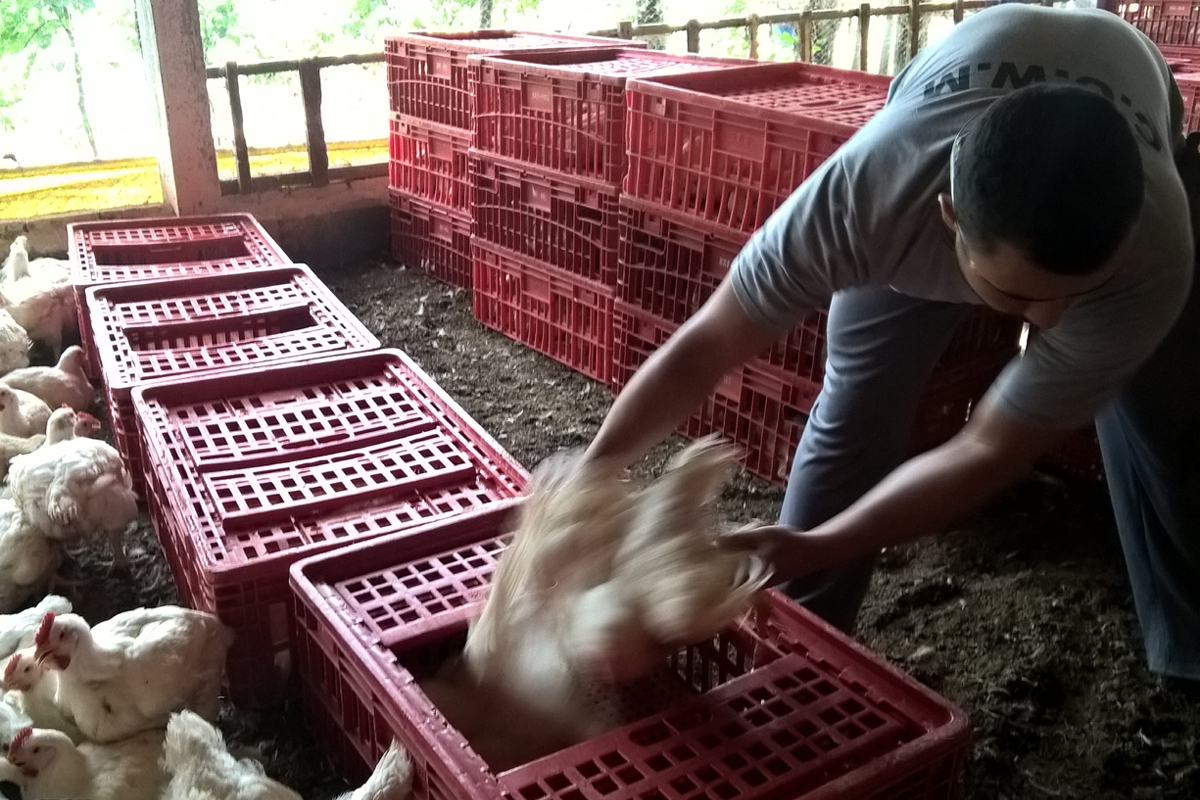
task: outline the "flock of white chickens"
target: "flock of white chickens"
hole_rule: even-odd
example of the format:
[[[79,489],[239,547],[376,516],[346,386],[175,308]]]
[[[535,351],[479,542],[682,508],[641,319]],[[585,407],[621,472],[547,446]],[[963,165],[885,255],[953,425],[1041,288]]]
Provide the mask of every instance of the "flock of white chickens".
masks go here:
[[[4,694],[0,701],[0,747],[8,747],[0,766],[0,796],[42,800],[299,800],[299,794],[267,777],[258,762],[234,759],[212,722],[219,709],[225,659],[234,634],[213,615],[176,606],[133,609],[91,627],[55,589],[66,546],[87,537],[104,535],[112,542],[116,570],[128,566],[122,539],[139,512],[129,473],[115,448],[91,437],[100,425],[88,412],[95,393],[84,371],[84,353],[78,346],[59,351],[76,318],[68,264],[50,259],[29,260],[24,236],[12,245],[0,279],[0,472],[8,475],[0,500],[0,652]],[[367,782],[342,800],[403,800],[411,795],[412,769],[408,754],[395,742]],[[28,367],[31,340],[46,342],[58,360],[56,367]],[[35,607],[17,610],[35,599]]]

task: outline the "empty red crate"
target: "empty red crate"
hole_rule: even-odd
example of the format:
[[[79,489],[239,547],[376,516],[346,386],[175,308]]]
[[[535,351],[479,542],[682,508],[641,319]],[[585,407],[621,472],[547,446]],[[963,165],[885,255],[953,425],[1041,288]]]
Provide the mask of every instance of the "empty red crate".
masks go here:
[[[1184,117],[1185,131],[1190,132],[1200,130],[1200,73],[1190,72],[1176,75],[1176,82],[1184,101]]]
[[[240,271],[293,263],[251,214],[222,214],[201,217],[116,220],[70,223],[66,229],[81,337],[93,377],[99,377],[99,363],[86,308],[85,292],[90,286],[128,281],[162,280],[232,271]]]
[[[624,195],[620,202],[621,213],[618,280],[618,299],[666,320],[681,324],[699,309],[726,276],[749,235],[662,208]],[[973,307],[961,322],[940,361],[942,367],[983,359],[990,362],[993,355],[1011,356],[1015,354],[1023,320],[1016,317],[1002,315],[983,306]],[[765,355],[767,362],[789,374],[820,383],[824,373],[825,318],[823,312],[808,316]]]
[[[475,237],[585,278],[616,286],[618,265],[619,209],[620,186],[534,167],[510,160],[481,155],[472,150],[471,169],[475,184],[474,209]]]
[[[1200,11],[1195,3],[1188,0],[1142,0],[1142,2],[1115,4],[1110,8],[1144,33],[1157,45],[1189,46],[1194,47],[1200,45]]]
[[[963,712],[776,592],[768,592],[761,627],[743,623],[666,658],[661,672],[607,700],[622,710],[619,726],[597,737],[496,775],[426,696],[418,683],[461,647],[468,619],[479,611],[488,581],[502,552],[510,511],[498,508],[428,526],[407,539],[388,537],[305,560],[292,567],[306,706],[324,748],[349,759],[354,773],[362,773],[396,737],[410,751],[415,767],[415,797],[425,800],[640,798],[692,797],[774,800],[781,798],[853,797],[880,800],[952,798],[970,737]]]
[[[291,604],[287,582],[287,567],[298,558],[359,540],[410,529],[431,520],[457,515],[520,494],[528,478],[524,470],[401,351],[384,350],[140,387],[133,396],[148,458],[151,512],[182,597],[190,605],[216,614],[238,633],[227,664],[234,701],[261,705],[280,697],[291,660]]]
[[[786,483],[791,457],[799,441],[807,415],[821,387],[821,382],[790,376],[771,366],[763,359],[755,359],[729,373],[699,409],[680,426],[680,432],[694,439],[715,431],[744,448],[738,461],[751,473],[777,484]],[[615,397],[626,386],[634,373],[677,329],[678,324],[664,320],[623,302],[618,302],[615,307],[612,388]]]
[[[843,144],[884,105],[890,77],[800,63],[769,63],[721,70],[631,79],[627,82],[629,164],[624,185],[625,193],[746,233],[753,233],[795,188]]]
[[[380,343],[314,274],[302,264],[243,272],[228,272],[167,282],[128,282],[91,287],[87,293],[88,312],[92,322],[117,447],[126,459],[139,492],[143,487],[143,464],[130,393],[134,387],[156,380],[189,377],[212,371],[234,368],[251,372],[278,362],[377,348]]]
[[[463,215],[470,215],[472,186],[468,168],[468,153],[471,142],[471,132],[419,119],[394,114],[391,118],[389,144],[390,156],[389,183],[390,187],[446,207]]]
[[[681,425],[680,432],[693,439],[715,432],[744,447],[740,462],[750,472],[778,485],[786,484],[792,459],[809,412],[822,387],[824,376],[824,314],[814,314],[764,355],[730,372],[699,409]],[[972,357],[940,361],[923,392],[913,427],[912,449],[915,453],[941,443],[961,429],[974,406],[1015,351],[1015,340],[1011,351],[998,348],[976,351]],[[612,382],[613,395],[618,395],[638,368],[677,330],[677,324],[657,317],[619,300],[614,313],[614,360]],[[809,342],[811,353],[802,361],[803,370],[783,369],[773,361],[785,353],[799,354],[798,342]]]
[[[431,202],[413,197],[395,190],[390,190],[392,254],[394,259],[409,268],[419,270],[447,284],[467,290],[471,289],[471,255],[470,246],[473,223],[471,219]]]
[[[479,151],[611,183],[621,183],[625,172],[626,79],[632,77],[709,70],[756,63],[743,59],[700,58],[653,51],[618,49],[551,53],[520,53],[494,57],[472,57],[468,60],[474,93],[474,147]]]
[[[614,289],[495,247],[476,238],[473,243],[473,312],[480,322],[586,375],[606,383],[610,382],[612,363]]]
[[[587,36],[495,30],[450,32],[416,32],[385,38],[385,54],[391,111],[467,129],[471,129],[472,91],[469,84],[467,57],[471,55],[486,55],[517,51],[523,52],[645,46],[645,44]]]

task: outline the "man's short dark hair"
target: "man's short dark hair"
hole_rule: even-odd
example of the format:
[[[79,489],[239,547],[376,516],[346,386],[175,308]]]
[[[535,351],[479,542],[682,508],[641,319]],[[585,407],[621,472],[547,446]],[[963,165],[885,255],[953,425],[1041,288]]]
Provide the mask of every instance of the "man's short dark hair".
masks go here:
[[[1012,245],[1044,270],[1063,275],[1086,275],[1102,267],[1123,241],[1139,215],[1144,193],[1142,161],[1134,132],[1113,103],[1094,91],[1076,86],[1040,84],[1018,90],[996,101],[963,130],[954,157],[953,201],[961,232],[969,244],[991,252],[999,242]]]

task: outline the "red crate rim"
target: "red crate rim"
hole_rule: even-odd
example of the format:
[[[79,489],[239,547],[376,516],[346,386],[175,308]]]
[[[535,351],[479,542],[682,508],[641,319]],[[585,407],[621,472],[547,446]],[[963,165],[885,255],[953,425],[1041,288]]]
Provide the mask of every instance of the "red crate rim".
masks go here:
[[[514,39],[531,39],[529,46],[541,49],[554,47],[556,43],[562,43],[564,49],[573,45],[618,46],[633,48],[647,47],[648,43],[631,41],[627,43],[605,37],[503,29],[484,29],[464,31],[413,31],[385,37],[386,48],[395,48],[407,43],[420,43],[443,46],[447,49],[470,52],[484,52],[490,50],[506,50],[523,48],[524,44],[518,44],[514,47],[486,43],[509,42]]]
[[[472,215],[461,211],[452,207],[443,205],[429,199],[416,196],[396,187],[389,187],[389,203],[391,210],[407,214],[412,212],[404,205],[416,206],[422,209],[428,209],[430,213],[449,218],[456,224],[468,226],[467,235],[471,233],[470,227],[473,223]]]
[[[610,183],[588,176],[564,172],[499,155],[472,147],[469,151],[469,159],[483,163],[495,163],[506,168],[550,180],[572,185],[606,194],[623,196],[621,192],[622,185],[620,182]]]
[[[801,109],[784,110],[763,106],[725,95],[722,90],[729,87],[743,93],[756,89],[785,88],[790,78],[812,78],[816,84],[857,86],[880,91],[877,99],[864,99],[836,106],[841,109],[863,106],[883,107],[892,77],[799,62],[765,62],[746,66],[731,67],[727,69],[676,73],[654,76],[629,78],[625,87],[629,91],[691,103],[699,103],[750,118],[792,124],[801,119],[808,125],[839,135],[852,136],[862,126],[827,120],[821,116],[815,107],[810,114]]]
[[[564,51],[508,52],[500,54],[477,54],[467,57],[470,66],[489,66],[499,69],[520,70],[523,74],[593,80],[623,85],[629,73],[617,71],[587,69],[596,64],[629,61],[631,74],[636,74],[639,65],[658,61],[663,65],[688,64],[726,65],[732,67],[754,65],[761,63],[748,59],[673,54],[661,51],[636,49],[621,46],[610,48],[585,49]]]

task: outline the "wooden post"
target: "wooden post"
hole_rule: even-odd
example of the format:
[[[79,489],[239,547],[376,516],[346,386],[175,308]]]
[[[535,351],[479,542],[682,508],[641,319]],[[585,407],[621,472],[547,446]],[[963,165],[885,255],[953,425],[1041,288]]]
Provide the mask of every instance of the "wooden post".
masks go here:
[[[805,11],[800,18],[799,33],[800,59],[803,62],[811,62],[813,54],[813,38],[814,34],[813,23],[810,11]]]
[[[320,66],[310,58],[300,61],[299,71],[301,94],[304,106],[308,153],[313,186],[328,186],[328,157],[321,113],[322,95],[320,77]]]
[[[226,64],[226,85],[229,98],[233,130],[235,156],[239,193],[246,194],[251,192],[251,176],[247,144],[244,131],[244,113],[240,96],[240,89],[237,63],[229,60]]]
[[[760,23],[758,14],[751,14],[748,18],[749,57],[749,58],[756,60],[759,58],[758,50],[759,48],[758,37],[758,31]]]
[[[908,53],[910,60],[916,56],[919,50],[920,30],[920,0],[909,0],[909,30]]]
[[[955,4],[953,12],[953,20],[955,25],[956,25],[962,22],[964,17],[964,9],[963,4],[964,0],[955,0]]]
[[[618,38],[626,40],[632,40],[633,36],[633,22],[629,20],[623,20],[618,23],[617,28],[618,32],[617,34]]]
[[[871,7],[869,3],[862,3],[859,10],[860,42],[860,48],[858,68],[862,71],[868,71],[868,52],[869,30]]]
[[[696,54],[700,53],[700,33],[701,27],[698,20],[692,19],[686,23],[687,48],[689,53]]]

